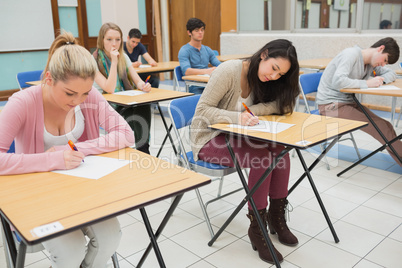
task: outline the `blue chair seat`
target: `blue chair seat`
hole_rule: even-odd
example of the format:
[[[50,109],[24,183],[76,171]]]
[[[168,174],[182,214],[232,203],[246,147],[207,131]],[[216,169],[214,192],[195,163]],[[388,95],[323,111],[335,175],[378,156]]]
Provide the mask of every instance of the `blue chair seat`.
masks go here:
[[[222,170],[230,168],[230,167],[217,164],[206,162],[201,160],[195,161],[193,156],[193,152],[191,151],[186,153],[188,159],[191,164],[194,164],[198,166],[204,167],[209,169]]]

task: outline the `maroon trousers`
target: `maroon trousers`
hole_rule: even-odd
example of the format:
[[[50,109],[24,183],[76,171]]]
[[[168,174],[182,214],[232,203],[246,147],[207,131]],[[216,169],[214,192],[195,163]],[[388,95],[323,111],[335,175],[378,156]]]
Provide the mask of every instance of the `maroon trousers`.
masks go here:
[[[230,143],[239,162],[240,167],[245,168],[250,168],[248,183],[249,190],[253,187],[270,165],[275,157],[282,151],[284,147],[273,144],[253,141],[246,138],[232,137]],[[286,154],[253,195],[253,198],[258,210],[266,208],[268,204],[268,195],[273,199],[278,199],[287,197],[290,168],[290,163],[289,154]],[[221,134],[209,141],[200,151],[198,156],[201,160],[226,166],[235,167],[225,141],[225,135]],[[248,203],[249,209],[252,209],[250,203]]]
[[[361,128],[361,130],[371,135],[382,144],[386,144],[385,143],[381,136],[370,122],[366,116],[356,103],[332,103],[324,105],[319,105],[319,111],[321,115],[361,121],[370,123],[365,127]],[[391,123],[379,117],[372,112],[368,108],[364,107],[365,110],[370,116],[377,125],[389,142],[397,136],[393,127]],[[392,143],[393,147],[400,156],[402,156],[402,142],[398,140]],[[388,147],[386,147],[387,150],[393,158],[398,164],[402,166],[398,159]]]

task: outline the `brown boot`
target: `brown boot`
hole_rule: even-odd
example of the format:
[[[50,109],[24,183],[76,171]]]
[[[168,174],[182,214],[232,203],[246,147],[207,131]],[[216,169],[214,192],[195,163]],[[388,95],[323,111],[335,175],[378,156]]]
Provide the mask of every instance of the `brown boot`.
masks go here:
[[[250,220],[250,226],[248,232],[249,239],[250,239],[253,250],[258,251],[260,259],[264,261],[269,263],[274,264],[274,260],[271,255],[263,235],[258,225],[257,219],[255,217],[253,210],[249,210],[249,214],[246,215]],[[266,208],[258,211],[266,230]],[[274,247],[274,251],[280,263],[283,261],[283,257]]]
[[[267,220],[268,224],[271,234],[277,233],[280,243],[290,246],[295,246],[298,244],[298,240],[291,232],[288,227],[286,223],[285,214],[285,210],[288,203],[287,198],[279,199],[270,199],[270,204],[267,216]]]

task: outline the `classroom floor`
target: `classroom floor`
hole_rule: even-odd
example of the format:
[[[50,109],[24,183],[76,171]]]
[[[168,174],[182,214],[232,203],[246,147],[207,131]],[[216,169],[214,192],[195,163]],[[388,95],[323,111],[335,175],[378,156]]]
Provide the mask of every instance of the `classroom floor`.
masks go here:
[[[271,236],[274,245],[281,252],[285,259],[281,266],[285,268],[305,267],[310,268],[332,267],[337,268],[353,267],[360,268],[401,267],[402,237],[402,169],[385,153],[381,153],[377,159],[356,167],[338,178],[336,174],[350,164],[349,157],[353,158],[355,153],[349,142],[344,142],[331,152],[328,158],[330,170],[322,162],[313,170],[312,175],[340,240],[339,244],[335,243],[313,193],[307,181],[302,182],[299,186],[288,198],[294,210],[290,214],[289,226],[299,240],[297,247],[290,247],[280,244],[275,235]],[[246,217],[246,209],[242,210],[211,248],[207,244],[210,239],[194,190],[186,193],[159,240],[159,244],[167,267],[189,267],[194,268],[275,267],[260,260],[257,252],[252,250],[247,234],[249,221]],[[139,210],[119,216],[123,234],[121,242],[117,251],[121,268],[134,268],[149,241]],[[215,232],[245,195],[241,192],[211,204],[208,208]],[[145,207],[153,227],[157,227],[170,204],[170,199]],[[155,156],[165,133],[159,114],[154,114],[152,129],[151,154]],[[26,267],[33,268],[49,268],[50,262],[46,252],[27,254]],[[368,135],[360,131],[355,131],[355,138],[362,154],[378,147],[378,143]],[[302,173],[302,168],[297,156],[291,158],[291,185]],[[217,192],[217,182],[200,188],[204,199],[210,198]],[[229,175],[224,186],[224,191],[240,187],[240,181],[236,175]],[[171,145],[166,145],[162,153],[162,158],[169,161],[174,159]],[[159,267],[152,250],[143,267]],[[0,268],[6,267],[3,244],[0,237]],[[314,150],[302,152],[307,162],[311,163],[316,156]],[[160,88],[171,88],[167,83],[163,83]],[[402,133],[402,126],[396,132]],[[389,113],[382,113],[386,118]]]

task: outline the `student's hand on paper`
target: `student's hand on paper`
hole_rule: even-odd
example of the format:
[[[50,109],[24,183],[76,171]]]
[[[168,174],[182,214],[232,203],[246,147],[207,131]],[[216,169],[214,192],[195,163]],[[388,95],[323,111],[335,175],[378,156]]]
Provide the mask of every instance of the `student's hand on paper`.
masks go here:
[[[239,121],[240,125],[247,126],[253,126],[257,124],[258,124],[259,120],[258,117],[256,117],[252,115],[246,111],[245,111],[240,114],[240,116]]]
[[[384,78],[380,76],[377,76],[373,78],[366,81],[368,87],[370,88],[374,87],[378,87],[382,85],[383,85]]]
[[[137,62],[133,62],[132,65],[134,68],[138,68],[141,64],[141,62],[139,61],[135,61]]]
[[[119,53],[118,49],[114,48],[113,47],[110,53],[111,57],[111,61],[113,62],[117,62],[118,61]]]
[[[138,88],[141,90],[145,92],[150,92],[151,90],[151,85],[150,83],[146,83],[143,81],[141,81],[140,83],[139,81]]]
[[[82,152],[76,151],[70,150],[72,149],[68,149],[64,151],[64,157],[65,165],[66,169],[72,169],[78,167],[82,162],[85,156]]]

